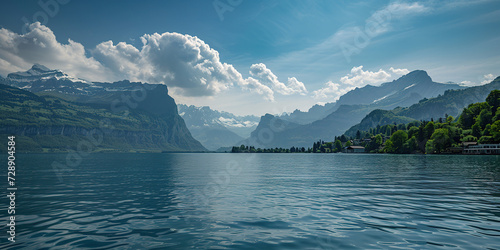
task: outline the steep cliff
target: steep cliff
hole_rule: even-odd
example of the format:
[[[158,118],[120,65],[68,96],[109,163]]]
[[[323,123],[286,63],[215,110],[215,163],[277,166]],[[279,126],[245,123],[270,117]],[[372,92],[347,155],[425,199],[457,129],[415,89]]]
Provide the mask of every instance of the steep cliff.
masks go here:
[[[192,137],[183,120],[178,114],[175,102],[168,94],[167,86],[161,85],[150,85],[125,81],[116,83],[116,88],[111,91],[102,91],[109,87],[113,87],[113,83],[91,84],[88,88],[96,88],[96,92],[81,91],[76,94],[70,91],[54,91],[46,90],[38,93],[34,93],[14,87],[0,84],[0,134],[15,135],[19,140],[17,151],[57,151],[76,150],[78,146],[82,144],[91,145],[92,151],[202,151],[206,150],[199,142]],[[51,77],[53,83],[57,83],[61,86],[71,83],[66,79],[60,81]],[[20,83],[4,77],[0,82],[12,85]],[[31,85],[36,84],[40,87],[42,81],[31,78]],[[92,140],[89,133],[95,137],[103,140]],[[65,85],[63,89],[71,90],[70,86]],[[24,85],[29,82],[20,82]]]

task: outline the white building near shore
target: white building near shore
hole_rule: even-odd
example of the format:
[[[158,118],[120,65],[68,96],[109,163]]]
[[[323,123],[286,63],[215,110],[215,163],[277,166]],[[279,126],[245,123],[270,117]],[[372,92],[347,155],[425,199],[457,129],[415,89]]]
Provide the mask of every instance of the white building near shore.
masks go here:
[[[469,146],[463,149],[463,154],[479,155],[482,154],[500,154],[500,144],[481,144],[479,145]]]

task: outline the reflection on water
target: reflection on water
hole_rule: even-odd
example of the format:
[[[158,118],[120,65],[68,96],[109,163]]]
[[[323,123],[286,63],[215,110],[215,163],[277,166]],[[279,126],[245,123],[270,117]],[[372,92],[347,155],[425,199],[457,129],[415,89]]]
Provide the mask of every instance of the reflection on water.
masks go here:
[[[54,160],[64,161],[65,154],[18,154],[17,165],[17,208],[16,243],[12,244],[5,239],[0,244],[0,248],[55,249],[87,248],[164,249],[206,248],[227,249],[262,249],[415,248],[454,247],[469,248],[500,248],[500,158],[496,156],[463,156],[308,154],[92,154],[70,172],[63,172],[61,182],[50,166]],[[0,203],[9,204],[4,196]]]

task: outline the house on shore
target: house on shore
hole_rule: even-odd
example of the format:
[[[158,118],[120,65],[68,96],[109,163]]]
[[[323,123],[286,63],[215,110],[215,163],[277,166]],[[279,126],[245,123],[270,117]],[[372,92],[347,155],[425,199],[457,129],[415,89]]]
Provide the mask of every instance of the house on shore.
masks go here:
[[[488,154],[489,155],[499,155],[500,153],[500,144],[480,144],[478,145],[472,145],[468,146],[463,149],[463,154],[474,155]]]
[[[479,144],[476,142],[462,142],[462,144],[463,148],[467,148],[471,146],[475,146]]]
[[[365,153],[365,147],[361,146],[348,146],[350,147],[345,147],[344,150],[345,153]]]

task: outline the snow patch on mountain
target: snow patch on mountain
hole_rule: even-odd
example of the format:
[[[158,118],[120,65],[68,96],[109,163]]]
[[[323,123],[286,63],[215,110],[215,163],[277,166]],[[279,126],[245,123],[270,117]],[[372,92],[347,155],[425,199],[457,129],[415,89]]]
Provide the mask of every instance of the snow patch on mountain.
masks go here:
[[[238,128],[247,127],[253,127],[258,125],[258,122],[254,121],[248,121],[237,120],[234,118],[219,117],[219,119],[220,123],[227,127],[240,127]]]
[[[402,90],[406,90],[416,85],[414,84],[411,85],[406,87]]]
[[[380,98],[373,101],[373,103],[376,103],[383,100],[388,97],[394,94],[396,92],[393,92]]]
[[[76,82],[92,84],[84,80],[73,77],[59,70],[52,70],[44,66],[39,64],[34,64],[32,68],[26,71],[22,71],[8,74],[7,79],[13,81],[22,82],[45,81],[50,79],[61,80],[67,80],[72,82]]]
[[[193,128],[208,127],[204,124],[208,124],[210,128],[226,128],[244,138],[248,137],[258,124],[260,118],[255,116],[238,116],[228,112],[213,110],[208,106],[199,107],[191,105],[178,104],[178,109],[181,116],[185,121],[189,128]]]

